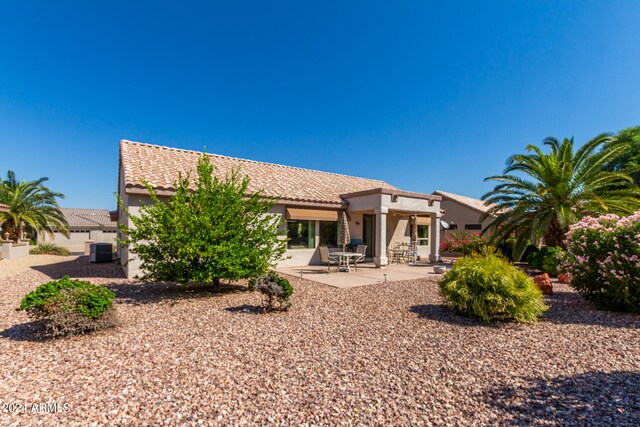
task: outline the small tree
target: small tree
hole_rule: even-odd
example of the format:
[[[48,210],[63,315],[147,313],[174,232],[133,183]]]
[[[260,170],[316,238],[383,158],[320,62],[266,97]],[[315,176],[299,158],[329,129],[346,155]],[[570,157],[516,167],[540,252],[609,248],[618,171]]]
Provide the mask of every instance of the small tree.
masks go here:
[[[128,238],[120,242],[128,247],[142,262],[143,280],[174,281],[182,284],[193,283],[211,283],[218,284],[220,279],[235,280],[259,276],[265,273],[277,260],[281,259],[286,248],[277,235],[282,219],[268,213],[276,202],[265,197],[261,190],[248,195],[249,178],[239,176],[239,170],[234,170],[223,180],[213,176],[214,168],[207,155],[203,153],[198,162],[195,189],[190,188],[190,179],[181,175],[175,183],[175,194],[165,202],[159,200],[156,192],[149,183],[144,183],[154,204],[141,206],[140,216],[128,215],[134,227],[119,226]]]

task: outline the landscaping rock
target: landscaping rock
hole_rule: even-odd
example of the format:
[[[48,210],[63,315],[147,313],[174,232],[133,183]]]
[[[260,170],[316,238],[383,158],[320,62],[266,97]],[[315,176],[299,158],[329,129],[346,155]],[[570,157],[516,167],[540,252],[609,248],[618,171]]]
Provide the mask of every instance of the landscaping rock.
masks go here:
[[[343,289],[337,289],[289,276],[294,289],[291,311],[259,315],[260,295],[243,291],[244,286],[229,286],[222,292],[200,286],[185,288],[169,284],[141,284],[124,279],[116,264],[92,264],[64,256],[58,263],[4,278],[0,287],[0,366],[6,367],[0,377],[0,403],[68,403],[68,412],[46,413],[0,413],[0,425],[130,426],[249,425],[413,426],[428,425],[640,425],[640,357],[640,319],[638,315],[596,311],[567,285],[556,285],[556,294],[545,297],[551,308],[537,325],[501,323],[487,325],[455,314],[443,307],[435,281],[424,279]],[[66,274],[110,287],[116,294],[121,326],[89,335],[49,341],[34,340],[26,314],[14,311],[23,295],[38,285]]]
[[[538,275],[533,278],[536,284],[542,292],[544,294],[552,294],[553,292],[553,286],[550,278],[548,274],[547,273],[543,273],[543,274]]]

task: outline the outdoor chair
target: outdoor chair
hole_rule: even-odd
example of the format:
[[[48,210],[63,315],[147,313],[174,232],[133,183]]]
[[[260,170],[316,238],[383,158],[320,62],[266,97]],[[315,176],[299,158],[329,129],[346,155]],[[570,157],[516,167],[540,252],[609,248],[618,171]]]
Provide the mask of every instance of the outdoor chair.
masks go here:
[[[320,259],[322,263],[323,263],[327,264],[329,273],[331,265],[339,265],[339,258],[333,255],[330,255],[328,246],[319,246]]]
[[[405,254],[405,260],[412,263],[415,263],[417,259],[417,242],[412,240],[409,245],[408,248],[407,252]]]
[[[357,263],[360,262],[364,261],[366,255],[366,251],[367,245],[357,245],[355,252],[359,254],[360,254],[360,256],[354,257],[354,265],[356,272],[357,270]]]

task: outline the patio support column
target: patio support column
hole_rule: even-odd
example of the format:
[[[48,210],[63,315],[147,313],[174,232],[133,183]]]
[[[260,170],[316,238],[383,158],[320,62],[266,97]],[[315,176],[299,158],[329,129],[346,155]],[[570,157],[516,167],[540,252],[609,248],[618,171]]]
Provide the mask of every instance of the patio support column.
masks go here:
[[[388,264],[387,251],[387,218],[388,208],[384,207],[381,207],[374,210],[376,217],[375,244],[374,263],[378,268],[386,266]]]
[[[435,262],[440,260],[440,252],[439,254],[441,226],[440,214],[431,215],[431,225],[429,228],[430,232],[429,241],[430,249],[430,253],[429,258],[431,262]]]

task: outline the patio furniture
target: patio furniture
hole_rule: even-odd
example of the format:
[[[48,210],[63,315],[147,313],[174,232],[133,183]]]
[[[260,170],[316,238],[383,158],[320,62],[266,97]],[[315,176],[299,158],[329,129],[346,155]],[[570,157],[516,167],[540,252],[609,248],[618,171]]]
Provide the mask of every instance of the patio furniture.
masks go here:
[[[340,263],[340,259],[333,253],[330,254],[327,246],[319,246],[319,250],[321,262],[326,263],[328,267],[328,272],[332,271],[330,269],[331,265],[338,265],[338,267]]]
[[[355,252],[355,253],[360,255],[354,259],[354,265],[356,272],[357,270],[357,263],[360,262],[364,261],[367,245],[357,245]]]
[[[342,271],[350,272],[351,270],[349,264],[349,260],[352,258],[361,256],[360,255],[360,254],[356,252],[349,252],[343,251],[345,252],[336,252],[332,253],[332,255],[337,256],[339,256],[339,270]]]
[[[350,243],[346,246],[346,249],[349,251],[354,251],[360,245],[364,244],[364,241],[361,239],[351,239]]]
[[[411,241],[409,245],[405,254],[405,259],[410,263],[415,263],[417,260],[418,255],[417,254],[417,241]]]

